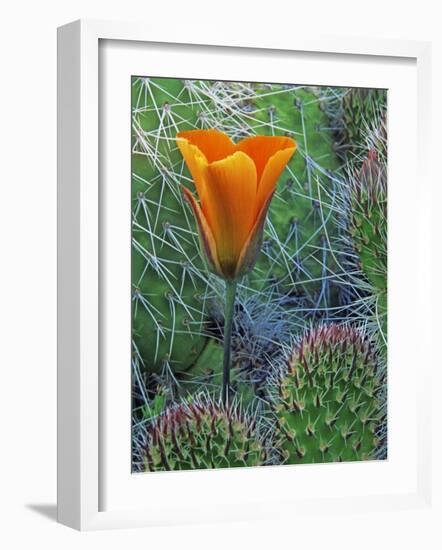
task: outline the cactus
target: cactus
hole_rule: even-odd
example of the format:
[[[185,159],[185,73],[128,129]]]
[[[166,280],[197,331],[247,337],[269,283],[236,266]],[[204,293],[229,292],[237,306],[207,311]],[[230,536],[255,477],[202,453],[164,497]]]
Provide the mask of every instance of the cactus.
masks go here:
[[[361,269],[372,286],[382,295],[386,295],[387,283],[387,213],[386,174],[385,167],[378,161],[374,152],[370,152],[368,157],[364,162],[357,178],[353,179],[350,191],[350,198],[349,227],[355,248],[359,256]]]
[[[366,135],[367,150],[360,166],[350,165],[348,172],[348,183],[344,197],[344,209],[346,213],[342,235],[347,252],[348,270],[353,290],[357,292],[355,300],[356,308],[367,322],[372,324],[382,352],[386,357],[387,327],[387,146],[385,125],[381,121],[381,126]]]
[[[366,324],[386,359],[387,323],[387,100],[387,91],[380,89],[364,89],[350,88],[342,93],[336,93],[336,88],[324,88],[320,94],[325,110],[330,118],[336,140],[335,149],[342,162],[340,190],[338,194],[338,206],[334,220],[338,227],[338,237],[335,248],[341,267],[340,273],[335,272],[340,298],[342,319],[352,319]]]
[[[337,96],[326,105],[333,124],[336,141],[335,150],[343,161],[353,163],[359,168],[369,146],[367,138],[373,131],[384,123],[387,106],[387,90],[381,89],[349,88],[345,94]]]
[[[331,324],[319,326],[308,331],[293,348],[287,360],[287,364],[278,383],[278,394],[275,398],[274,407],[279,433],[279,443],[284,462],[289,464],[365,460],[375,458],[380,444],[378,434],[385,412],[385,405],[381,395],[384,381],[373,346],[362,329],[344,325]]]
[[[240,406],[233,404],[226,408],[205,397],[200,397],[189,403],[184,403],[167,409],[152,422],[147,429],[144,447],[141,452],[144,464],[144,470],[152,472],[156,471],[185,470],[263,465],[266,457],[264,448],[256,434],[255,420],[243,413]]]

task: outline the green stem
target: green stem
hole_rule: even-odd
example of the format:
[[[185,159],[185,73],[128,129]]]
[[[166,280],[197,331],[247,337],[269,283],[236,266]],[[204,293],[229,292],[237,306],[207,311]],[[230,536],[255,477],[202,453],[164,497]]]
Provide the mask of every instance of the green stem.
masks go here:
[[[224,405],[227,406],[229,398],[230,378],[231,346],[231,341],[233,321],[234,309],[237,285],[237,281],[230,281],[226,280],[225,295],[225,305],[224,340],[224,349],[223,372],[222,399]]]

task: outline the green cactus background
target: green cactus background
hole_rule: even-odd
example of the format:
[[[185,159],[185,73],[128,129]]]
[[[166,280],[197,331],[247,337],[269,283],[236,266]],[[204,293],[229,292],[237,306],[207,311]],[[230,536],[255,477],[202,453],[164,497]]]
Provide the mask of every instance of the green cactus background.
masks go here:
[[[387,103],[385,91],[275,84],[187,80],[168,78],[132,77],[132,288],[133,472],[148,471],[385,458],[387,454],[386,387],[387,297]],[[234,317],[232,382],[235,398],[230,408],[219,405],[221,380],[223,329],[223,282],[207,271],[199,247],[194,218],[182,196],[180,183],[193,190],[194,185],[176,143],[177,132],[201,128],[214,128],[228,134],[235,141],[251,135],[289,135],[299,147],[281,176],[267,218],[262,250],[254,270],[240,282]],[[293,373],[300,342],[323,334],[308,358],[314,386],[303,370],[305,408],[299,415],[294,407]],[[328,414],[334,414],[342,404],[342,412],[330,433],[326,430]],[[321,414],[314,411],[316,395],[322,395]],[[336,386],[326,386],[333,371]],[[338,406],[337,396],[346,394],[345,402]],[[314,436],[307,429],[316,420]],[[334,333],[333,344],[323,335]]]

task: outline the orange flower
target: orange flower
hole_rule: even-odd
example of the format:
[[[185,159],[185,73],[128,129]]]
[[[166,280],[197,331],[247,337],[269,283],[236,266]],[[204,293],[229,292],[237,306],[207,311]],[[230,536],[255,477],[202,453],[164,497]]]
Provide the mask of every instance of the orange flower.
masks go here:
[[[177,143],[188,167],[195,184],[200,204],[196,200],[188,188],[183,188],[185,196],[191,206],[198,224],[199,234],[203,249],[213,270],[225,279],[234,280],[251,270],[255,263],[261,248],[265,218],[278,178],[296,149],[296,143],[288,137],[257,136],[244,139],[235,145],[225,133],[211,129],[181,132],[177,134]]]

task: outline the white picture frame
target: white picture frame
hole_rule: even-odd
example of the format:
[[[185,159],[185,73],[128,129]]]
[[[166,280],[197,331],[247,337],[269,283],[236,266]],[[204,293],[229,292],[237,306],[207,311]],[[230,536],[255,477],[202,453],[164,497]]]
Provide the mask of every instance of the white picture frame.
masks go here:
[[[197,47],[208,56],[215,46],[220,50],[227,47],[230,56],[240,56],[247,52],[271,52],[276,55],[293,52],[361,61],[361,56],[375,57],[391,64],[407,59],[415,65],[417,88],[416,167],[419,171],[418,213],[415,220],[419,242],[432,242],[429,228],[431,196],[428,155],[430,108],[429,93],[430,65],[430,43],[336,37],[314,39],[297,34],[294,38],[280,37],[278,43],[266,44],[262,40],[226,42],[220,38],[200,36],[191,46],[185,34],[170,37],[141,25],[98,21],[77,21],[60,28],[58,36],[58,285],[58,521],[80,530],[224,520],[260,518],[267,503],[271,505],[275,518],[284,515],[283,509],[308,511],[326,509],[332,505],[335,510],[359,509],[364,510],[427,506],[431,498],[430,433],[427,420],[430,415],[430,403],[424,391],[429,385],[432,358],[429,344],[430,280],[429,244],[418,248],[419,264],[413,279],[417,292],[414,307],[421,312],[418,343],[414,353],[423,357],[420,376],[403,391],[415,392],[416,406],[410,408],[413,431],[413,459],[398,479],[398,484],[413,470],[410,488],[367,491],[363,494],[352,494],[352,487],[364,472],[346,464],[348,491],[341,494],[331,487],[327,494],[312,490],[311,498],[288,498],[271,489],[275,479],[286,484],[290,467],[261,469],[259,474],[251,468],[248,472],[228,471],[214,477],[214,472],[189,472],[155,477],[156,492],[163,486],[168,498],[156,500],[155,506],[128,505],[129,493],[109,509],[103,505],[102,486],[114,472],[111,465],[103,466],[103,453],[110,450],[105,440],[106,392],[115,391],[116,384],[102,388],[102,349],[100,345],[103,334],[102,302],[107,296],[101,285],[103,278],[103,233],[108,227],[100,222],[100,214],[104,208],[100,176],[100,114],[104,108],[100,103],[100,48],[105,41],[129,45],[166,44],[174,49]],[[190,487],[218,495],[209,508],[205,499],[192,499],[185,509],[171,503],[171,492],[186,491]],[[250,488],[249,497],[235,494],[235,503],[220,495],[222,486],[229,483]],[[329,470],[313,471],[314,466],[298,475],[298,483],[312,475],[327,476]],[[257,474],[266,488],[258,499],[253,490]],[[123,395],[116,413],[126,414]]]

